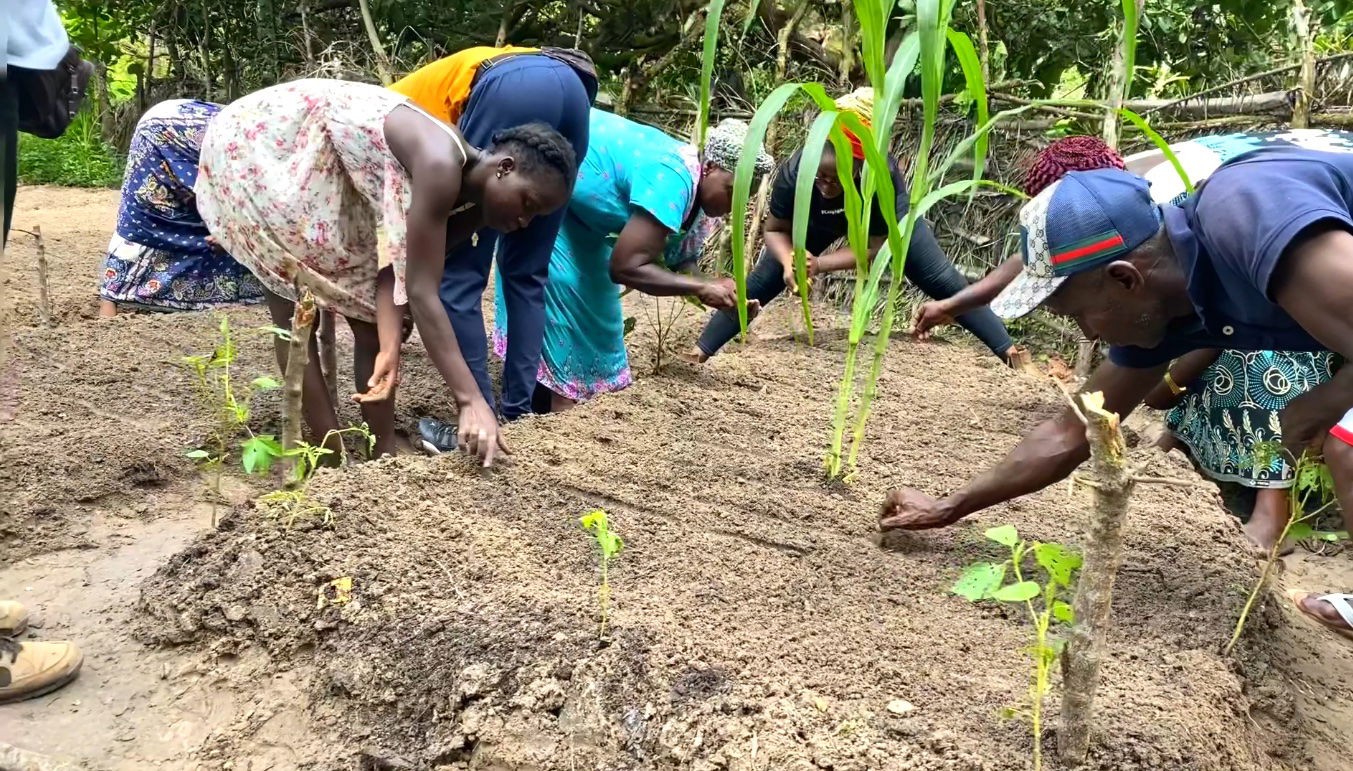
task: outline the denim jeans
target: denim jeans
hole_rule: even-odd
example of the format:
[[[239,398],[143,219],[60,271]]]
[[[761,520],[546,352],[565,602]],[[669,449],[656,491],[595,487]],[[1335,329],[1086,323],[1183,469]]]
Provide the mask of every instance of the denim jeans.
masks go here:
[[[967,281],[944,255],[927,223],[921,219],[916,225],[904,268],[905,277],[932,299],[943,299],[952,296],[967,286]],[[747,280],[747,298],[759,300],[763,307],[784,291],[783,268],[775,257],[764,249]],[[998,356],[1004,357],[1012,342],[1002,322],[985,306],[957,317],[957,322],[977,337]],[[713,356],[721,347],[738,334],[740,328],[736,309],[720,310],[711,317],[696,344],[706,356]]]

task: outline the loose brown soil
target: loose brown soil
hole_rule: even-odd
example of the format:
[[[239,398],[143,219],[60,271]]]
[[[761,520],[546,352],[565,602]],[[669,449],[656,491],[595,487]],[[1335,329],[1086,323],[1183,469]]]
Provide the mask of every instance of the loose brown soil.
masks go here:
[[[640,323],[630,339],[638,383],[573,411],[510,426],[511,462],[486,475],[458,457],[403,457],[320,473],[312,491],[334,510],[332,526],[305,520],[288,529],[255,504],[261,483],[234,481],[220,527],[211,530],[200,478],[182,455],[205,430],[176,359],[211,347],[215,321],[206,313],[94,319],[93,287],[115,208],[114,193],[24,188],[15,225],[41,224],[49,239],[57,328],[37,327],[29,245],[20,234],[6,257],[4,288],[15,338],[6,389],[11,419],[0,424],[0,596],[22,598],[40,611],[34,638],[75,637],[90,655],[80,681],[41,700],[0,707],[0,742],[101,768],[817,769],[1027,769],[1028,725],[997,716],[1026,697],[1028,622],[1012,608],[970,604],[945,592],[965,564],[998,555],[981,531],[1008,522],[1030,538],[1078,543],[1088,500],[1061,487],[985,512],[950,530],[878,538],[877,508],[887,488],[904,484],[943,493],[985,468],[1059,403],[1047,384],[1008,371],[967,344],[893,344],[857,477],[847,488],[822,485],[820,464],[844,342],[828,329],[811,349],[789,337],[793,309],[781,303],[760,324],[761,338],[700,368],[678,363],[652,375],[652,298],[626,300]],[[1090,764],[1093,769],[1345,769],[1353,690],[1353,646],[1301,623],[1274,592],[1232,659],[1219,654],[1257,570],[1212,485],[1192,487],[1141,487],[1134,497]],[[597,639],[596,558],[577,516],[602,506],[627,545],[612,569],[610,639]],[[450,407],[417,344],[407,346],[401,419]],[[1353,589],[1348,556],[1290,558],[1283,584],[1310,589]],[[242,376],[271,371],[267,339],[242,338]],[[1183,459],[1142,451],[1160,476],[1192,476]],[[255,430],[276,430],[277,401],[269,395],[258,402]],[[259,308],[230,312],[239,329],[264,323]],[[1055,685],[1045,739],[1053,769],[1057,702]],[[699,320],[692,310],[677,326],[677,341],[689,344]],[[337,578],[352,579],[351,598],[334,603]]]

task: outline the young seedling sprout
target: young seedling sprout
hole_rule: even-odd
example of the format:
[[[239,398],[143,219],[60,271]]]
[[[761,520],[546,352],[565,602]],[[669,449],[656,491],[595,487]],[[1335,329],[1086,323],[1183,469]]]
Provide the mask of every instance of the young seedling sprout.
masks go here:
[[[1049,692],[1051,669],[1064,645],[1064,640],[1050,637],[1050,630],[1055,622],[1069,624],[1075,619],[1071,605],[1060,598],[1069,594],[1074,574],[1081,566],[1081,556],[1061,544],[1024,541],[1012,525],[1003,525],[985,531],[985,537],[1010,549],[1010,558],[1002,562],[981,562],[968,567],[950,591],[971,601],[992,600],[1023,605],[1034,628],[1034,643],[1027,649],[1034,661],[1034,671],[1029,690],[1029,704],[1027,709],[1008,708],[1002,712],[1006,717],[1025,716],[1031,721],[1035,771],[1042,769],[1042,708],[1044,697]],[[1041,585],[1026,574],[1026,561],[1030,556],[1046,576]],[[1013,581],[1006,583],[1007,575],[1013,575]]]
[[[348,434],[356,434],[364,439],[369,453],[374,449],[375,438],[366,424],[328,432],[317,446],[299,439],[294,448],[287,449],[273,436],[258,436],[256,461],[260,475],[267,472],[276,459],[292,461],[292,477],[284,488],[263,495],[258,499],[264,508],[277,519],[285,521],[285,525],[289,530],[301,517],[316,517],[326,526],[333,522],[333,513],[329,506],[318,502],[309,496],[308,490],[322,458],[335,452],[326,446],[330,439]]]
[[[238,390],[232,380],[232,369],[237,353],[228,318],[221,316],[219,324],[220,340],[211,354],[182,357],[182,363],[190,374],[201,405],[210,416],[212,427],[207,438],[207,447],[191,450],[186,455],[200,464],[210,475],[212,526],[216,526],[222,469],[229,457],[235,438],[242,432],[249,432],[249,437],[241,446],[241,458],[246,473],[254,473],[252,461],[259,439],[248,430],[252,397],[257,391],[277,389],[280,385],[274,378],[263,376],[253,379],[247,387]]]
[[[1257,600],[1269,581],[1284,544],[1289,540],[1302,541],[1317,536],[1311,521],[1335,504],[1333,480],[1327,465],[1308,449],[1298,459],[1277,441],[1255,443],[1250,461],[1257,467],[1266,467],[1279,457],[1285,458],[1294,469],[1294,488],[1288,497],[1289,515],[1284,528],[1267,555],[1259,576],[1248,597],[1224,651],[1229,655],[1237,644]]]
[[[610,591],[608,577],[608,565],[624,548],[624,540],[611,529],[606,512],[600,508],[580,517],[581,526],[590,533],[599,548],[601,580],[598,594],[600,607],[600,622],[599,637],[605,639],[608,616]]]

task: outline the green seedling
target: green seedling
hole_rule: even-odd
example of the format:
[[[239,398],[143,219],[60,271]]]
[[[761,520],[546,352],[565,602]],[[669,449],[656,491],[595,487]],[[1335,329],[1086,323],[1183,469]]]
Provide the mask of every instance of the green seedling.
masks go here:
[[[608,618],[610,590],[608,578],[608,565],[624,548],[624,540],[611,529],[606,512],[600,508],[580,517],[580,524],[592,536],[600,551],[600,562],[601,580],[598,594],[600,609],[600,622],[599,637],[605,638]]]
[[[196,461],[210,476],[209,489],[211,493],[212,527],[216,524],[222,470],[229,459],[235,439],[243,432],[250,434],[241,453],[246,473],[254,473],[249,464],[249,446],[259,440],[248,430],[252,398],[258,391],[278,389],[281,384],[267,375],[255,378],[244,388],[237,387],[232,378],[232,366],[238,355],[228,317],[222,316],[219,323],[220,339],[212,353],[183,357],[182,364],[190,374],[202,408],[209,415],[212,425],[205,446],[188,451],[185,456]]]
[[[1024,708],[1006,708],[1002,714],[1006,717],[1025,717],[1030,721],[1033,739],[1035,771],[1042,769],[1042,709],[1044,698],[1049,691],[1052,667],[1063,649],[1065,640],[1049,635],[1055,623],[1071,624],[1074,618],[1071,605],[1061,598],[1069,595],[1075,573],[1081,566],[1082,556],[1058,543],[1029,542],[1020,538],[1015,526],[1003,525],[985,531],[986,538],[1010,549],[1010,558],[1002,562],[984,562],[973,564],[966,569],[951,591],[973,602],[988,600],[1023,605],[1034,628],[1034,641],[1026,650],[1034,660],[1034,671],[1029,690],[1029,704]],[[1026,562],[1030,557],[1046,577],[1041,585],[1029,576]],[[1008,575],[1014,578],[1007,584]]]
[[[1243,632],[1246,623],[1259,597],[1266,587],[1278,562],[1282,546],[1290,539],[1301,542],[1318,536],[1311,522],[1335,504],[1334,482],[1328,467],[1318,455],[1306,449],[1298,459],[1279,442],[1269,441],[1254,444],[1250,462],[1258,467],[1266,467],[1276,459],[1283,458],[1294,468],[1294,486],[1288,497],[1289,514],[1287,523],[1267,555],[1259,576],[1248,597],[1224,651],[1228,655],[1233,651]]]
[[[298,519],[305,517],[317,517],[325,526],[333,524],[333,513],[330,507],[311,498],[308,491],[315,472],[324,458],[335,452],[327,446],[332,438],[341,439],[344,434],[356,434],[365,440],[369,454],[374,448],[375,438],[366,424],[329,431],[317,446],[301,441],[294,448],[287,450],[272,436],[260,436],[253,448],[253,461],[260,474],[265,474],[277,459],[289,459],[294,461],[292,476],[285,488],[268,493],[258,499],[266,511],[290,529]]]

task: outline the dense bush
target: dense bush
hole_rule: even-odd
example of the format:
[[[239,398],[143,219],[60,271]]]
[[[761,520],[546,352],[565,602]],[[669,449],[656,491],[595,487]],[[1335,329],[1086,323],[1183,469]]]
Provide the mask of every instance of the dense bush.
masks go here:
[[[99,125],[91,110],[87,109],[80,113],[61,137],[54,140],[47,140],[21,133],[18,151],[18,175],[21,182],[27,184],[48,184],[87,187],[117,187],[123,177],[124,159],[101,135]]]

